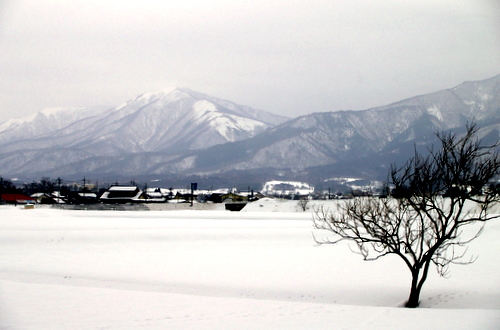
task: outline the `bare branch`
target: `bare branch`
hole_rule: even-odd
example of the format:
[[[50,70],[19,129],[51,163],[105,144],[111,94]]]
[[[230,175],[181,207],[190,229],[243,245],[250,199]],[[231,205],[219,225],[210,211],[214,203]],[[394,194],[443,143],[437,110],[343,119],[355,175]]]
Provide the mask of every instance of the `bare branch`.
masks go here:
[[[391,165],[388,185],[395,187],[393,197],[382,199],[362,197],[339,202],[333,210],[325,209],[321,207],[315,210],[314,219],[314,228],[326,231],[334,235],[334,239],[319,240],[313,235],[317,244],[335,244],[344,240],[355,242],[356,249],[350,246],[351,251],[362,255],[365,260],[375,260],[390,254],[396,255],[403,260],[411,272],[412,280],[410,295],[407,306],[415,308],[418,304],[419,295],[431,263],[435,265],[439,274],[445,276],[449,273],[449,264],[468,264],[474,262],[478,257],[467,257],[467,245],[481,234],[483,225],[469,238],[464,238],[461,228],[466,225],[486,222],[500,217],[500,214],[489,214],[491,207],[500,200],[500,185],[491,182],[500,173],[500,158],[498,152],[492,150],[500,145],[483,146],[477,136],[478,128],[474,123],[466,126],[466,134],[459,136],[453,133],[436,133],[442,145],[439,149],[429,148],[426,156],[415,151],[414,156],[401,168]]]

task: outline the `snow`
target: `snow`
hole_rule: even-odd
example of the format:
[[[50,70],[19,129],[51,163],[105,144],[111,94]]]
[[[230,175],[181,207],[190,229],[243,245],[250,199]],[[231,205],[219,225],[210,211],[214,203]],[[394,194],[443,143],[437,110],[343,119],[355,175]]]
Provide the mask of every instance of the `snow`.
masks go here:
[[[291,181],[280,181],[274,180],[272,181],[268,181],[264,183],[262,190],[263,194],[295,194],[306,195],[310,194],[314,192],[314,187],[312,187],[307,183],[303,182]]]
[[[176,88],[174,87],[165,87],[164,89],[152,92],[146,92],[138,96],[134,99],[134,102],[139,101],[143,103],[144,104],[148,104],[166,96],[176,90]]]
[[[255,135],[259,130],[263,131],[267,126],[262,122],[248,118],[231,115],[226,114],[218,113],[216,117],[209,123],[222,137],[228,141],[233,142],[238,140],[238,132],[246,132],[251,136]]]
[[[427,110],[430,115],[435,117],[439,120],[441,121],[443,120],[443,116],[441,112],[440,108],[438,105],[434,105],[430,107]]]
[[[376,262],[365,262],[345,245],[316,247],[312,238],[312,211],[296,212],[297,201],[264,199],[245,206],[244,212],[210,211],[75,211],[40,208],[26,210],[9,206],[0,206],[0,329],[7,329],[256,329],[484,329],[498,329],[500,322],[499,248],[500,220],[488,223],[482,236],[470,244],[469,252],[480,257],[472,266],[451,266],[451,277],[445,280],[432,271],[422,293],[422,306],[417,309],[401,308],[409,291],[409,273],[397,258],[386,257]],[[310,201],[311,208],[325,202]]]
[[[132,192],[138,189],[137,186],[113,186],[108,189],[110,191],[125,191]]]

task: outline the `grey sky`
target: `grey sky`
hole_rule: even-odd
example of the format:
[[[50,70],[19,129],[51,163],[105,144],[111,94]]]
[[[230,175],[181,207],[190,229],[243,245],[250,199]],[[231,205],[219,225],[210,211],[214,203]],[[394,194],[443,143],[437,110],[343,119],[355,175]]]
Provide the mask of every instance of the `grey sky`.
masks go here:
[[[319,111],[356,110],[387,104],[404,98],[452,87],[466,80],[482,80],[500,73],[500,3],[496,0],[473,0],[340,1],[256,0],[252,1],[226,0],[133,1],[35,0],[0,0],[0,121],[29,115],[47,107],[66,106],[117,105],[143,92],[158,90],[173,86],[186,87],[245,105],[292,117]]]

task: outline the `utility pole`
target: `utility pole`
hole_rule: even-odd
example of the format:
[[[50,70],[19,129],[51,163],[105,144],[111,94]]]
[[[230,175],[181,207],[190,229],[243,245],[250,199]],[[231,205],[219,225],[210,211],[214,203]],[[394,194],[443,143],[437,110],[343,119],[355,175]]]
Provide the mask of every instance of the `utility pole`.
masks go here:
[[[190,204],[191,208],[193,206],[194,194],[194,190],[197,190],[197,183],[191,183],[191,206]]]

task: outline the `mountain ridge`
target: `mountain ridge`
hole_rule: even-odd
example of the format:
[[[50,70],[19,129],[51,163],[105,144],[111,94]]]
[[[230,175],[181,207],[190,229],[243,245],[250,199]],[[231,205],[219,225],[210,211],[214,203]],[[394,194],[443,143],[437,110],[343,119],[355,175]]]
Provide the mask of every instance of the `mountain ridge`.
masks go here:
[[[196,149],[249,137],[261,132],[269,126],[271,121],[278,122],[286,120],[286,118],[256,110],[248,112],[246,107],[239,108],[234,104],[234,111],[222,108],[216,98],[211,98],[212,102],[202,99],[195,99],[183,90],[175,89],[167,94],[163,91],[152,93],[144,93],[116,107],[109,109],[94,116],[86,116],[64,127],[56,127],[52,131],[46,130],[42,134],[27,136],[25,131],[23,139],[16,141],[2,139],[6,131],[0,131],[0,145],[4,153],[10,151],[28,149],[30,145],[36,144],[39,148],[44,149],[56,147],[61,148],[74,147],[83,148],[88,152],[97,156],[113,154],[117,155],[124,151],[140,152],[145,151],[167,151],[168,147],[189,150]],[[259,121],[254,115],[261,113],[271,120],[266,122]],[[187,139],[192,143],[183,143],[181,139]],[[197,129],[201,134],[193,134]],[[246,116],[237,116],[238,112]],[[188,137],[190,133],[194,138]]]
[[[334,176],[334,171],[349,171],[379,177],[387,166],[383,160],[395,161],[408,154],[407,149],[414,144],[428,144],[435,132],[464,127],[467,122],[476,121],[491,136],[499,136],[500,104],[500,75],[482,81],[465,82],[452,88],[409,98],[383,106],[357,111],[317,112],[291,119],[243,106],[184,88],[176,88],[168,91],[146,92],[120,105],[94,115],[81,118],[64,127],[23,139],[7,142],[0,125],[0,165],[4,172],[0,175],[78,176],[87,175],[102,177],[110,176],[149,177],[230,176],[244,181],[246,176],[274,177],[287,174],[291,179],[306,178],[322,181]]]

